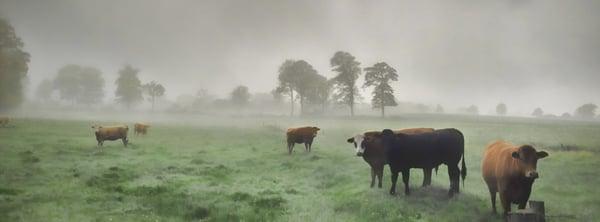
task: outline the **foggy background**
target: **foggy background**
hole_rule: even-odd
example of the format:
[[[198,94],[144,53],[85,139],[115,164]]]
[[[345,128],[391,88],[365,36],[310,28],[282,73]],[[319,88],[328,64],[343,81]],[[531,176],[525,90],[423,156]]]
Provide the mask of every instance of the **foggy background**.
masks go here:
[[[583,103],[600,103],[600,1],[538,1],[534,0],[476,1],[463,0],[451,1],[159,1],[136,0],[118,1],[56,0],[46,1],[0,0],[0,15],[10,22],[25,44],[24,50],[31,54],[26,91],[30,99],[38,83],[46,78],[53,78],[63,65],[75,64],[100,68],[106,81],[104,103],[113,103],[117,71],[127,63],[140,69],[139,77],[143,83],[155,80],[166,87],[165,99],[172,100],[183,94],[195,95],[200,88],[225,99],[236,85],[247,85],[251,93],[267,93],[276,87],[278,67],[287,59],[304,59],[322,75],[329,78],[334,76],[328,61],[336,51],[343,50],[355,56],[363,68],[383,60],[399,71],[399,81],[393,83],[397,100],[431,105],[440,104],[449,112],[470,105],[478,105],[480,114],[493,114],[497,103],[506,103],[510,115],[530,115],[534,108],[542,107],[546,113],[572,112]],[[357,82],[365,103],[370,103],[370,89],[361,89],[364,73]]]

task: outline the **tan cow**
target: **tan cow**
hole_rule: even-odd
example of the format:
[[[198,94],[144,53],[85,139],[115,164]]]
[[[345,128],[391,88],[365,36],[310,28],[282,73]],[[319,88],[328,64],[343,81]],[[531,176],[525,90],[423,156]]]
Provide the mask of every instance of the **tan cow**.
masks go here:
[[[288,153],[291,154],[293,150],[295,143],[304,143],[306,151],[310,152],[312,147],[312,143],[317,134],[317,132],[321,129],[317,127],[307,126],[308,127],[289,128],[286,133],[287,141]]]
[[[150,128],[150,126],[149,124],[139,123],[135,123],[134,126],[134,134],[137,135],[146,135],[147,133],[148,128]]]
[[[10,119],[7,117],[0,117],[0,126],[4,127],[8,126]]]
[[[362,133],[348,139],[347,142],[354,145],[356,155],[361,157],[368,163],[371,168],[371,183],[370,187],[374,186],[376,177],[378,180],[378,187],[382,188],[382,179],[384,167],[387,163],[387,157],[385,153],[381,139],[381,131],[368,131],[363,133]],[[420,134],[434,131],[434,128],[410,128],[406,129],[402,129],[394,130],[394,133],[413,134]],[[432,169],[423,169],[424,174],[424,178],[422,186],[426,186],[431,185],[431,177]]]
[[[524,209],[529,198],[534,180],[539,177],[537,170],[537,161],[548,156],[548,153],[542,151],[538,152],[536,149],[529,145],[525,145],[517,146],[504,141],[497,141],[487,146],[485,151],[482,163],[482,174],[483,178],[487,184],[490,194],[493,212],[496,213],[496,193],[500,192],[500,199],[504,212],[505,217],[511,210],[511,204],[518,204],[518,209]]]
[[[127,146],[128,142],[127,136],[128,132],[128,126],[126,125],[108,126],[100,126],[94,125],[91,129],[95,129],[95,133],[97,141],[99,146],[102,146],[105,140],[109,140],[112,141],[116,140],[121,139],[125,147]]]

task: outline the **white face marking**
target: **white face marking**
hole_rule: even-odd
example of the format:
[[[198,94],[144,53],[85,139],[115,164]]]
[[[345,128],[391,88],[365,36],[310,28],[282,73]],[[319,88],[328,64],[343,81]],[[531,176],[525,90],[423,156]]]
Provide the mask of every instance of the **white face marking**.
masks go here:
[[[358,134],[354,136],[354,142],[355,150],[356,154],[360,154],[364,153],[364,146],[363,148],[362,143],[364,139],[364,135],[362,134]]]

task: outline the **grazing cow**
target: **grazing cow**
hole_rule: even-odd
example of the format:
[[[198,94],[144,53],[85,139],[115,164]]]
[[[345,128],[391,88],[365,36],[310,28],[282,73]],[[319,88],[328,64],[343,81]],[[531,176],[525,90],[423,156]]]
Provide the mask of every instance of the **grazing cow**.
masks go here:
[[[493,212],[496,213],[496,193],[500,192],[500,199],[504,212],[505,217],[511,210],[511,204],[518,204],[518,209],[524,209],[529,198],[533,182],[539,175],[536,169],[538,160],[547,157],[549,154],[543,151],[537,152],[536,149],[529,145],[516,146],[510,143],[503,141],[497,141],[487,146],[485,151],[482,163],[482,175],[488,187],[490,194]]]
[[[93,129],[95,129],[95,133],[97,141],[99,146],[102,146],[105,140],[109,140],[112,141],[116,140],[121,139],[125,147],[127,146],[128,142],[127,136],[128,132],[128,126],[126,125],[122,125],[118,126],[92,126]]]
[[[312,143],[315,136],[316,138],[317,132],[321,129],[317,127],[306,126],[308,127],[289,128],[286,133],[287,139],[287,145],[289,154],[291,154],[295,143],[304,143],[306,151],[310,152],[312,147]]]
[[[137,135],[146,135],[147,131],[147,130],[150,126],[150,125],[142,123],[135,123],[134,126],[134,134]]]
[[[382,188],[382,179],[384,167],[387,163],[387,159],[381,139],[381,132],[377,131],[369,131],[364,133],[355,135],[354,137],[348,138],[346,142],[354,144],[356,155],[361,157],[368,163],[371,168],[371,183],[370,187],[373,187],[377,176],[378,182],[378,187]],[[396,130],[393,133],[416,134],[435,131],[431,128],[412,128],[408,129]],[[431,185],[431,174],[432,169],[423,168],[424,178],[422,186],[426,186]],[[437,173],[437,166],[436,171]]]
[[[382,131],[382,139],[388,160],[392,177],[392,185],[390,190],[390,194],[394,195],[399,172],[402,172],[402,177],[405,187],[405,194],[409,195],[409,184],[410,168],[432,169],[443,163],[448,166],[448,172],[450,180],[450,188],[448,193],[450,197],[459,192],[459,180],[462,173],[463,184],[466,176],[466,167],[464,157],[464,138],[462,133],[455,129],[446,129],[436,130],[432,132],[412,135],[404,134],[400,133],[395,135],[392,130],[386,129]],[[458,164],[462,157],[462,169],[459,169]]]
[[[4,127],[8,126],[8,124],[10,120],[8,117],[0,117],[0,126]]]

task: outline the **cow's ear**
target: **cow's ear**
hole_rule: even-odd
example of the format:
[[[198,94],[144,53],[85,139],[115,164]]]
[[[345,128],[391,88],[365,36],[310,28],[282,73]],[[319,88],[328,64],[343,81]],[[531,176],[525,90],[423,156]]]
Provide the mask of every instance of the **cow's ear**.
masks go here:
[[[347,138],[347,142],[350,143],[354,143],[354,138],[353,137],[348,139]]]
[[[541,151],[536,153],[539,160],[540,159],[547,157],[549,155],[548,153],[544,151]]]
[[[512,152],[512,154],[511,154],[513,158],[518,159],[519,159],[519,153],[515,151],[516,152]]]

